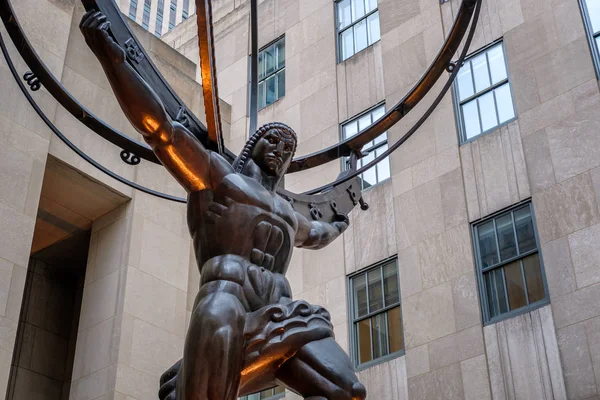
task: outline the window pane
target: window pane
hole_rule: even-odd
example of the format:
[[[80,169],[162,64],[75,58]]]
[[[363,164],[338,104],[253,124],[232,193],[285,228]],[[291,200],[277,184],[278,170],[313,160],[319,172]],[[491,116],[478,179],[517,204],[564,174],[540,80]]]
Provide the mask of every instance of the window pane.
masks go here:
[[[466,62],[463,66],[459,71],[457,77],[457,82],[459,94],[459,100],[461,101],[473,95],[474,95],[474,91],[472,78],[471,71],[471,66],[470,62]]]
[[[487,64],[486,55],[485,53],[479,55],[472,60],[472,66],[474,77],[476,92],[479,92],[489,87],[490,83],[488,68]]]
[[[265,82],[263,81],[264,82],[260,82],[258,86],[258,106],[259,108],[263,108],[266,106],[265,97],[266,99],[265,92]]]
[[[600,50],[600,36],[599,36],[597,37],[596,38],[596,44]]]
[[[345,127],[343,127],[344,140],[348,139],[352,137],[358,133],[357,122],[353,121],[343,126]]]
[[[266,80],[266,105],[272,104],[277,98],[276,97],[276,92],[277,94],[276,87],[276,76],[272,76]]]
[[[372,360],[371,351],[371,341],[370,337],[371,333],[370,323],[371,319],[369,317],[368,319],[361,321],[357,323],[357,332],[358,336],[357,341],[358,349],[359,363],[364,363]]]
[[[529,207],[525,207],[514,212],[514,216],[515,220],[517,236],[519,247],[520,253],[524,253],[534,249],[537,247],[536,242],[531,214]]]
[[[493,223],[493,221],[490,221],[482,225],[477,228],[478,238],[480,251],[481,263],[482,268],[488,267],[498,263],[498,255],[497,250],[495,233]]]
[[[383,142],[386,142],[387,140],[387,133],[383,133],[383,134],[379,136],[372,142],[373,146],[377,145]]]
[[[384,280],[385,298],[385,307],[399,302],[399,292],[398,281],[397,268],[396,263],[391,263],[386,265],[383,269]]]
[[[359,132],[362,131],[371,125],[371,114],[369,113],[358,119],[358,128]]]
[[[378,4],[377,0],[365,0],[366,6],[366,11],[369,12],[378,8]]]
[[[372,111],[372,122],[375,122],[382,117],[385,113],[385,106],[381,106],[376,109]]]
[[[367,24],[366,20],[363,20],[354,25],[355,45],[355,53],[359,52],[364,49],[368,46],[367,28]]]
[[[503,313],[508,312],[507,302],[505,293],[504,282],[502,272],[502,267],[491,271],[485,274],[484,277],[488,301],[488,306],[490,318],[492,318]]]
[[[276,43],[277,51],[277,68],[283,68],[285,65],[285,43],[284,39],[283,39]]]
[[[351,12],[351,5],[350,0],[344,0],[338,3],[337,2],[338,16],[338,25],[340,30],[350,25],[352,21]]]
[[[545,292],[540,263],[539,260],[539,254],[537,253],[523,259],[523,263],[529,299],[529,303],[534,303],[545,298]]]
[[[510,86],[508,83],[494,90],[496,98],[497,108],[498,106],[499,123],[502,123],[511,119],[515,117],[513,103],[510,91]]]
[[[390,350],[390,354],[404,349],[403,338],[403,332],[402,334],[403,327],[400,307],[396,307],[388,311],[389,342]]]
[[[365,275],[360,275],[362,276],[357,277],[352,280],[353,284],[354,298],[354,303],[355,318],[357,318],[367,314],[368,313],[367,304],[366,288],[365,279]]]
[[[504,267],[507,288],[510,310],[514,310],[526,306],[527,303],[520,261],[516,261],[509,264]]]
[[[348,58],[354,54],[354,45],[353,28],[349,28],[341,34],[342,38],[341,37],[342,53],[342,61]]]
[[[369,38],[369,44],[372,44],[380,40],[380,31],[379,12],[377,12],[366,19],[368,20]]]
[[[379,310],[383,308],[383,298],[381,276],[381,268],[376,269],[368,273],[369,295],[369,312],[374,312]]]
[[[278,85],[278,90],[277,99],[281,98],[285,96],[285,70],[281,70],[281,71],[277,73]]]
[[[387,157],[377,164],[377,179],[379,183],[391,177],[389,157]],[[376,157],[380,156],[384,152],[389,148],[387,144],[376,150]]]
[[[490,70],[492,78],[492,83],[495,84],[507,78],[506,64],[504,58],[503,45],[498,45],[488,51],[488,58]]]
[[[503,261],[513,257],[517,256],[517,251],[516,247],[514,231],[512,219],[512,215],[510,213],[506,215],[497,219],[496,220],[496,226],[498,237],[498,241],[500,253],[500,259]]]
[[[481,116],[482,131],[486,131],[498,125],[495,106],[494,101],[494,97],[493,92],[489,92],[484,95],[478,98],[479,104],[479,109]]]
[[[265,65],[265,76],[267,76],[272,73],[276,70],[277,63],[274,45],[270,45],[267,49],[263,50],[264,57],[263,61]]]
[[[258,66],[259,80],[264,79],[265,75],[266,77],[265,70],[264,54],[263,52],[259,52],[258,61]]]
[[[365,15],[365,11],[364,0],[352,0],[352,2],[353,21],[357,20]]]
[[[477,100],[474,100],[462,106],[462,111],[464,120],[466,140],[467,140],[480,134],[481,131],[477,106]]]
[[[275,388],[273,392],[274,396],[276,394],[285,393],[285,388],[283,386],[279,386]]]
[[[386,313],[381,313],[371,318],[372,331],[373,345],[373,358],[375,359],[387,355],[389,352],[387,346],[387,334]]]
[[[588,12],[590,16],[591,25],[594,33],[600,31],[600,2],[597,0],[588,0],[586,1]]]
[[[363,184],[363,188],[365,189],[377,183],[376,172],[376,168],[371,168],[362,174]],[[365,157],[361,159],[361,165],[365,165],[373,161],[375,156],[375,152],[371,152]]]

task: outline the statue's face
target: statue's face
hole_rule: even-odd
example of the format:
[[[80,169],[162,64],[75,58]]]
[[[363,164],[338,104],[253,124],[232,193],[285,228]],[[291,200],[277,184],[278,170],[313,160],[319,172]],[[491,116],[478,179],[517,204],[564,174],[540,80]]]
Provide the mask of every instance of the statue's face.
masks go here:
[[[270,130],[257,141],[252,154],[253,161],[266,173],[270,175],[279,177],[283,176],[289,167],[296,147],[296,141],[293,136],[282,133],[277,130]]]

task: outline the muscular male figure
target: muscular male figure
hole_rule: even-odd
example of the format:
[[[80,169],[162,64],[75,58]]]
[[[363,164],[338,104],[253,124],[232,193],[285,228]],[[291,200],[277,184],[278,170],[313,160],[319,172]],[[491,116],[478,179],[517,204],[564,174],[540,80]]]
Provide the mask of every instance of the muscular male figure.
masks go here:
[[[241,154],[232,165],[218,154],[208,150],[182,125],[170,119],[157,95],[126,61],[125,52],[108,34],[110,24],[102,13],[92,11],[84,15],[80,27],[88,44],[101,63],[125,115],[150,146],[163,164],[188,193],[188,223],[201,275],[201,285],[196,299],[186,340],[183,360],[177,364],[166,377],[161,393],[161,398],[172,400],[235,400],[236,396],[266,389],[280,383],[308,399],[361,400],[366,398],[365,388],[358,381],[349,358],[334,340],[328,313],[320,307],[292,301],[290,286],[285,276],[294,246],[315,249],[324,247],[340,235],[348,226],[347,217],[332,223],[309,221],[275,192],[290,164],[297,145],[296,133],[288,126],[278,123],[266,124],[251,137]]]

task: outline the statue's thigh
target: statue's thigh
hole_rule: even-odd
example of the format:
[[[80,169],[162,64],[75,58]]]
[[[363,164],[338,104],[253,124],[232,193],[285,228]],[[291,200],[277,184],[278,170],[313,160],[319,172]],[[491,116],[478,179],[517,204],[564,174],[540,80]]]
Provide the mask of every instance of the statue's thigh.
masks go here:
[[[366,398],[366,391],[363,385],[359,382],[349,358],[342,348],[337,344],[333,338],[326,338],[306,345],[299,350],[294,357],[289,360],[282,366],[277,374],[277,380],[294,391],[306,398],[314,397],[318,398],[322,397],[331,400],[357,400]]]

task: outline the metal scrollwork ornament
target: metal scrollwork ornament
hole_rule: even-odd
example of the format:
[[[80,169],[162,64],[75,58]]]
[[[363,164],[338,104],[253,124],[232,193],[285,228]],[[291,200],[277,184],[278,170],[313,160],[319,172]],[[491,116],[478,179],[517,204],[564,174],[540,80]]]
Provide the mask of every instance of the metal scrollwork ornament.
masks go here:
[[[133,38],[131,38],[125,42],[125,48],[127,55],[130,60],[135,62],[139,64],[144,57],[144,55]]]
[[[140,164],[141,159],[140,158],[140,157],[126,150],[122,150],[120,154],[122,161],[129,165],[134,166]]]
[[[32,91],[38,91],[41,87],[41,83],[38,78],[35,74],[29,71],[24,74],[23,78],[27,83]]]

